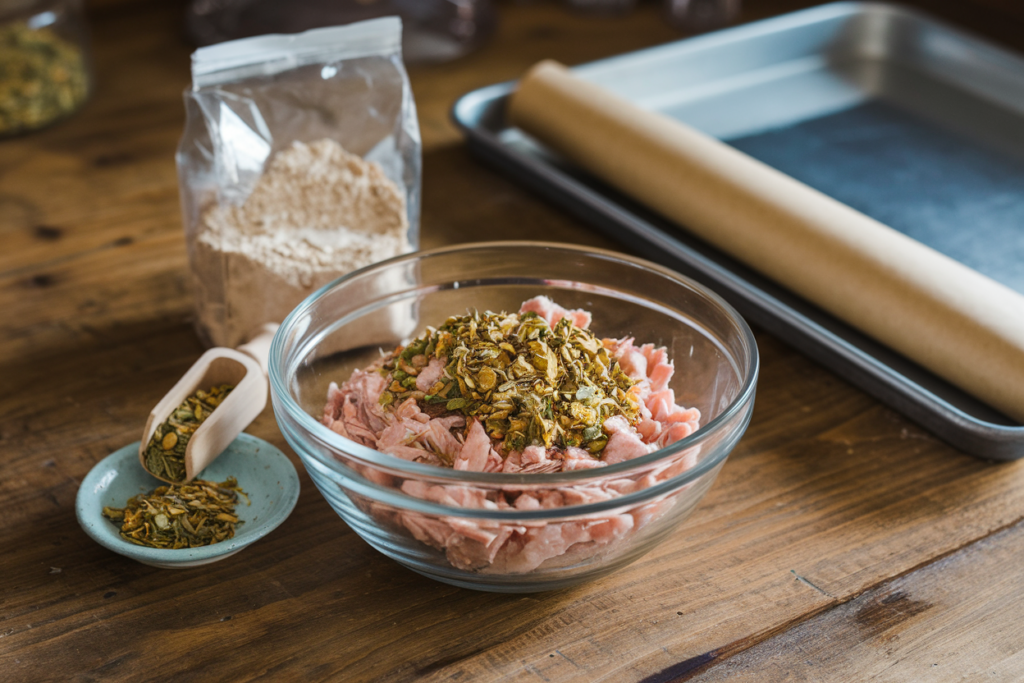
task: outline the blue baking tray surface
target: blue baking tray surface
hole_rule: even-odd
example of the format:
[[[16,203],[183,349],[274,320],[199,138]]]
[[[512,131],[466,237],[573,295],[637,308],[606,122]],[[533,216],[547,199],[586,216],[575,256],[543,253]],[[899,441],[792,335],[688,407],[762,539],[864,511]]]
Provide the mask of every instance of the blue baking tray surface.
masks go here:
[[[729,140],[731,145],[805,183],[1018,291],[1024,293],[1024,161],[916,117],[884,102],[871,102],[848,110],[765,133]]]
[[[1024,294],[1024,59],[914,11],[887,4],[841,2],[580,66],[573,71],[644,107],[665,113],[716,137]],[[453,115],[474,154],[638,253],[712,286],[748,318],[965,452],[987,459],[1010,460],[1024,457],[1024,427],[692,236],[686,231],[583,172],[507,124],[503,111],[514,82],[469,92],[454,105]]]

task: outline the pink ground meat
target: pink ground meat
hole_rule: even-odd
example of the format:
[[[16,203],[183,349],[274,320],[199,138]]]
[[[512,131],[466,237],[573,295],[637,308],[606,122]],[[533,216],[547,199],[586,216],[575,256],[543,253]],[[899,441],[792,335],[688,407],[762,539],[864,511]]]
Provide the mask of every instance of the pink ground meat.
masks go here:
[[[640,457],[684,438],[699,428],[700,411],[677,405],[669,383],[675,370],[665,348],[647,344],[636,346],[632,338],[601,340],[610,354],[637,384],[633,390],[643,402],[636,426],[617,414],[602,424],[609,441],[597,458],[582,448],[549,448],[531,446],[501,454],[501,442],[492,442],[479,421],[456,414],[430,418],[412,397],[395,406],[381,407],[379,400],[389,381],[379,373],[380,364],[356,371],[341,387],[331,382],[322,422],[333,431],[357,443],[407,460],[445,466],[440,453],[458,470],[515,473],[539,473],[603,467]],[[448,560],[456,567],[498,573],[520,573],[576,560],[633,533],[661,514],[669,498],[625,513],[581,521],[516,525],[395,511],[375,503],[373,513],[401,526],[420,541],[446,552]],[[486,490],[464,485],[433,485],[413,480],[402,480],[365,468],[364,475],[378,483],[398,487],[407,495],[454,507],[484,509],[541,509],[585,504],[620,496],[675,476],[693,464],[697,455],[695,447],[689,454],[637,476],[605,481],[599,486],[563,487],[556,491]],[[546,297],[536,297],[524,303],[519,312],[535,311],[552,326],[568,315],[576,326],[586,329],[592,320],[589,311],[563,309]],[[446,360],[433,358],[415,379],[418,390],[426,392],[443,373]]]

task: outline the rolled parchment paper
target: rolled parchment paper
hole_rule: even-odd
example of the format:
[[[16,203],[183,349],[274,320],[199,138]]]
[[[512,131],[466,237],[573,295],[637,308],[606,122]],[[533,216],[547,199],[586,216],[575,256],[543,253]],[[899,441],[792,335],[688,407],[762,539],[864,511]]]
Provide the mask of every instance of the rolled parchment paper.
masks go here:
[[[1024,422],[1024,296],[1011,289],[739,151],[674,119],[642,109],[598,86],[578,78],[556,62],[540,62],[525,75],[511,99],[508,112],[512,123],[581,167],[741,261],[1016,420]]]

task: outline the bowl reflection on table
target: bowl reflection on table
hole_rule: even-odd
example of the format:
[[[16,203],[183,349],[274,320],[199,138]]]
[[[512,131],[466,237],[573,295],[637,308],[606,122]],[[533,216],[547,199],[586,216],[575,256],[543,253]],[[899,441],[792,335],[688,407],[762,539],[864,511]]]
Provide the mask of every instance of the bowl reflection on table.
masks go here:
[[[667,269],[617,253],[544,243],[506,242],[458,246],[399,257],[343,277],[312,295],[284,321],[269,354],[272,397],[278,423],[323,495],[345,522],[373,547],[419,573],[458,586],[501,592],[528,592],[560,588],[606,574],[640,557],[669,535],[705,494],[750,420],[759,361],[751,330],[733,309],[707,289]],[[355,368],[362,368],[429,326],[469,310],[516,311],[522,302],[542,293],[566,308],[582,308],[593,312],[592,330],[598,337],[628,337],[666,347],[677,368],[671,383],[678,404],[701,410],[701,428],[691,436],[647,455],[607,467],[542,474],[468,472],[412,462],[368,448],[331,431],[320,422],[330,381],[344,382]],[[525,491],[555,506],[524,511],[494,503]]]

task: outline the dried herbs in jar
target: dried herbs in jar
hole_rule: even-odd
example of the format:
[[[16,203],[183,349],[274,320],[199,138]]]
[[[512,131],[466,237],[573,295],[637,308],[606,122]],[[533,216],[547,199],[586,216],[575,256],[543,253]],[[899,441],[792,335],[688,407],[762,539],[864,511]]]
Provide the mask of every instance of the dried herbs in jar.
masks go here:
[[[82,47],[64,38],[48,26],[36,26],[40,18],[52,13],[43,13],[27,19],[0,23],[0,137],[39,128],[68,115],[77,109],[86,99],[89,89],[89,77],[85,53]]]

